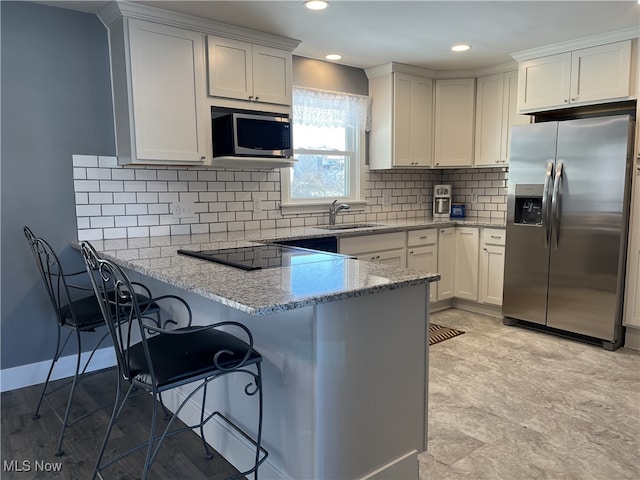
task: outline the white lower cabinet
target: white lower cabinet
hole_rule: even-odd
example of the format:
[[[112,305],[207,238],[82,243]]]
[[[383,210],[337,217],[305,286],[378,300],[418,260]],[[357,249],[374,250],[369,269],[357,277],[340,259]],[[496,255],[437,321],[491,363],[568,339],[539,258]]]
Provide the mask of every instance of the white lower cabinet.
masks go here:
[[[396,249],[396,250],[373,252],[369,252],[357,255],[357,259],[399,267],[406,267],[405,250],[403,249]]]
[[[455,233],[455,297],[473,301],[478,301],[478,267],[479,245],[479,235],[478,228],[474,227],[457,227]]]
[[[635,329],[640,329],[640,126],[637,127],[638,142],[636,156],[636,162],[633,180],[633,187],[630,222],[630,230],[628,244],[627,265],[625,295],[623,322],[625,326]],[[634,347],[640,349],[640,343]],[[640,106],[638,106],[638,111],[640,114]],[[633,329],[627,329],[628,332]]]
[[[455,261],[455,227],[438,228],[438,272],[441,276],[437,289],[437,301],[453,298],[455,291],[454,277]]]
[[[442,279],[430,285],[430,303],[457,298],[479,303],[499,306],[502,304],[506,230],[500,228],[468,227],[456,227],[433,228],[378,234],[339,238],[339,253],[351,255],[360,260],[387,264],[399,267],[439,273]]]
[[[405,232],[402,232],[389,233],[341,238],[339,240],[339,253],[346,254],[354,256],[360,260],[376,262],[406,268]]]
[[[407,268],[412,269],[430,272],[438,272],[438,231],[435,229],[425,229],[423,230],[408,231],[407,236]],[[437,302],[437,283],[433,282],[430,286],[430,302]]]
[[[504,230],[483,228],[481,234],[481,243],[479,273],[479,302],[489,304],[498,305],[502,305],[506,232]]]

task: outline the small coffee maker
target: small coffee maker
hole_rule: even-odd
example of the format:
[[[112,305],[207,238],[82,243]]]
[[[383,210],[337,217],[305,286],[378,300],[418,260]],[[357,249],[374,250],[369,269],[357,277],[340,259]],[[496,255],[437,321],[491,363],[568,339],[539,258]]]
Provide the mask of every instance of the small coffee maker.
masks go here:
[[[451,206],[451,185],[434,185],[433,206],[433,218],[447,218],[450,216]]]

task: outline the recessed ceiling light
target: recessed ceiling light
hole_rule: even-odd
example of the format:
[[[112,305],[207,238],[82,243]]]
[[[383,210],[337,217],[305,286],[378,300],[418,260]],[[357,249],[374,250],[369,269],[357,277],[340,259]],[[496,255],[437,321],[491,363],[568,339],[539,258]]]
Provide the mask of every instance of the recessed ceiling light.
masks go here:
[[[304,3],[305,7],[311,10],[321,10],[326,9],[329,5],[330,4],[326,1],[322,0],[309,0]]]
[[[458,44],[451,47],[451,50],[455,52],[463,52],[468,50],[472,47],[470,45],[466,44]]]
[[[334,61],[336,60],[340,60],[342,57],[342,55],[338,54],[328,54],[324,57],[328,60]]]

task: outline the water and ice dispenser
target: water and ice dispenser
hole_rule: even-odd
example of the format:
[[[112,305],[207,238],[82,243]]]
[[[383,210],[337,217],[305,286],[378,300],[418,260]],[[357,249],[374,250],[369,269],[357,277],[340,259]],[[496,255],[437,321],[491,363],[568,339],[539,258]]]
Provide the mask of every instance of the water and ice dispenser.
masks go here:
[[[515,187],[515,201],[514,224],[538,225],[542,225],[542,221],[543,217],[542,212],[543,184],[517,184]]]

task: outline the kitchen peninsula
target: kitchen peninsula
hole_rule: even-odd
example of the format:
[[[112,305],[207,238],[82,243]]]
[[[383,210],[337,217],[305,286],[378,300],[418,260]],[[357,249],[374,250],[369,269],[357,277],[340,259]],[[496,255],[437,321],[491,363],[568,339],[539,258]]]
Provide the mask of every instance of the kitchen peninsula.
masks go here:
[[[133,279],[147,283],[155,296],[170,293],[182,296],[192,305],[195,323],[203,324],[223,320],[239,321],[252,330],[256,347],[263,356],[265,411],[262,442],[270,455],[260,471],[260,478],[289,478],[293,479],[418,478],[417,454],[426,449],[427,422],[429,282],[438,280],[439,274],[408,270],[336,255],[331,261],[246,271],[178,254],[177,249],[202,250],[237,247],[272,241],[274,237],[251,238],[249,232],[223,233],[92,241],[98,251],[127,269]],[[212,419],[206,432],[208,441],[234,465],[241,467],[250,463],[250,449]],[[243,388],[222,388],[223,392],[207,401],[231,405],[230,416],[250,432],[255,424],[255,399],[230,394]],[[199,410],[194,406],[185,408],[182,418],[186,421]],[[166,398],[170,409],[178,403],[176,398]]]

